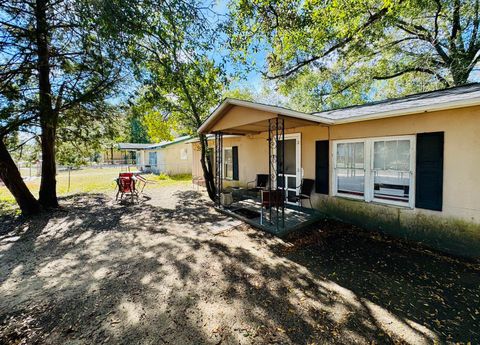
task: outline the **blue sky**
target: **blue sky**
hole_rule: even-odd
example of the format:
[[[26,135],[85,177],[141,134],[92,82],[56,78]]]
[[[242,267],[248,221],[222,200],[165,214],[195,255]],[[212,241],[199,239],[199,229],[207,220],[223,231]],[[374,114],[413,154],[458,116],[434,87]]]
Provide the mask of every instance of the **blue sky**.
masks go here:
[[[230,88],[241,88],[253,90],[260,92],[263,84],[261,72],[266,70],[265,63],[267,55],[267,49],[254,54],[250,54],[248,66],[254,69],[246,72],[247,66],[238,63],[234,63],[231,59],[226,58],[226,72],[230,74],[234,74],[239,71],[242,71],[242,75],[239,79],[234,81],[230,86]],[[230,53],[223,42],[226,38],[223,34],[220,37],[219,43],[213,55],[214,59],[218,61],[225,57],[228,57]],[[213,11],[219,15],[221,20],[224,15],[226,17],[228,10],[228,1],[222,0],[216,0],[213,7]]]

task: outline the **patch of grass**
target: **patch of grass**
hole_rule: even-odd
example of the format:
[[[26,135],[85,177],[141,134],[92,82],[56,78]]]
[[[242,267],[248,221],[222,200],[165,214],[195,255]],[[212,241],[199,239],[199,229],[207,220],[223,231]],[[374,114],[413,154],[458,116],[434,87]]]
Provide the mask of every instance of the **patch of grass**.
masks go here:
[[[120,168],[83,168],[85,169],[73,170],[70,173],[70,185],[69,182],[69,175],[68,171],[60,171],[57,175],[57,195],[62,196],[80,193],[114,193],[116,186],[115,180],[120,172]],[[180,184],[190,183],[191,179],[191,174],[184,174],[172,176],[164,175],[144,174],[144,178],[157,182],[148,186],[148,188],[155,188]],[[0,215],[10,214],[18,209],[14,198],[5,186],[0,186]],[[38,197],[38,193],[40,184],[40,179],[39,177],[26,183],[28,187],[35,197]]]
[[[20,211],[13,196],[10,195],[11,198],[5,198],[5,200],[0,200],[0,216],[12,215],[16,215],[20,214]],[[0,195],[0,199],[2,197],[1,193]]]
[[[150,179],[156,181],[182,181],[182,182],[186,181],[190,181],[192,180],[192,176],[191,174],[187,174],[167,175],[163,173],[162,173],[158,175],[151,174],[146,176]]]

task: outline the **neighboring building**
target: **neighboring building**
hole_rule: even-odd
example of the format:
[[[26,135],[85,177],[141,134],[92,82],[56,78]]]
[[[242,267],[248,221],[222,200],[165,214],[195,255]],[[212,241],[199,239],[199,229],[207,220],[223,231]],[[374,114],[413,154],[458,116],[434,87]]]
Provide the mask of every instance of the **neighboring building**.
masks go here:
[[[135,143],[119,143],[115,144],[103,153],[102,158],[103,163],[118,165],[126,164],[131,165],[136,165],[136,152],[143,149],[151,146],[153,144]]]
[[[167,141],[155,144],[149,144],[136,150],[136,164],[139,170],[157,173],[163,173],[168,175],[187,174],[192,174],[192,145],[187,141],[192,138],[189,136],[182,136],[171,141]]]
[[[414,95],[397,99],[309,114],[278,107],[227,98],[200,127],[199,133],[223,133],[223,175],[226,185],[245,186],[248,181],[255,180],[256,174],[269,174],[269,138],[279,135],[277,139],[284,149],[284,175],[288,194],[296,194],[302,178],[315,179],[315,190],[312,196],[314,206],[332,216],[364,227],[371,228],[425,243],[434,247],[465,256],[480,257],[480,83]],[[199,151],[193,149],[193,173],[200,175]],[[212,139],[209,147],[215,147]],[[269,130],[274,123],[275,131]]]

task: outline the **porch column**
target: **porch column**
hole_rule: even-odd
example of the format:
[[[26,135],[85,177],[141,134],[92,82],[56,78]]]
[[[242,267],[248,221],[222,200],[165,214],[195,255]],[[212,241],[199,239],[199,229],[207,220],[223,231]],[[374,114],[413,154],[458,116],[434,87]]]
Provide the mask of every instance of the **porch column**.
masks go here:
[[[220,205],[220,196],[223,190],[223,133],[219,132],[215,132],[215,175],[216,197],[216,202],[219,207]]]
[[[285,227],[285,210],[284,206],[286,195],[284,195],[285,190],[284,163],[285,158],[284,141],[284,119],[279,117],[269,120],[269,131],[268,135],[269,149],[269,173],[270,177],[269,190],[269,202],[272,203],[275,208],[269,206],[269,220],[276,226],[277,231]],[[280,200],[281,195],[284,200]],[[273,218],[276,221],[272,222]]]

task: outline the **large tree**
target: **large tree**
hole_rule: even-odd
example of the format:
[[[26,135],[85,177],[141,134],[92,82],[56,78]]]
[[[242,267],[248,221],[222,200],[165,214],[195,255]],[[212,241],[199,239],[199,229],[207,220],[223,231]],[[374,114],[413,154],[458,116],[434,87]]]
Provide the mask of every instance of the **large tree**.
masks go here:
[[[86,109],[94,107],[97,100],[105,98],[119,79],[120,67],[117,62],[115,47],[103,38],[102,26],[95,20],[101,17],[101,9],[96,1],[82,0],[12,0],[0,2],[0,45],[2,49],[0,53],[0,87],[2,94],[13,91],[17,93],[16,97],[8,97],[16,108],[16,115],[11,116],[2,125],[5,132],[15,127],[33,125],[39,125],[42,153],[42,173],[39,197],[40,204],[46,208],[58,206],[56,191],[56,178],[55,145],[59,123],[64,112],[80,105]],[[7,180],[13,180],[16,174],[12,166],[6,175]]]
[[[345,101],[360,102],[386,94],[377,91],[388,88],[397,94],[466,84],[480,56],[479,17],[479,0],[414,0],[320,1],[310,0],[304,1],[236,0],[231,2],[231,22],[229,34],[233,49],[244,56],[261,49],[268,50],[266,78],[281,80],[284,93],[293,91],[299,101],[306,98],[312,102],[302,105],[306,108],[317,106],[324,107],[344,105]]]
[[[127,124],[126,118],[118,108],[101,101],[97,101],[94,108],[85,109],[84,107],[78,106],[68,110],[64,113],[60,119],[56,141],[56,159],[58,164],[68,166],[77,166],[85,165],[92,161],[98,153],[107,150],[114,142],[118,141],[118,137]]]
[[[29,125],[36,119],[37,115],[33,105],[22,96],[25,91],[28,87],[24,79],[20,78],[16,79],[11,75],[4,71],[4,65],[10,63],[5,56],[2,56],[0,76],[0,178],[12,194],[24,215],[31,215],[40,212],[40,206],[38,202],[29,190],[24,182],[18,169],[9,151],[14,150],[16,145],[11,145],[10,137],[20,130],[26,131]]]
[[[123,0],[118,0],[109,4],[112,15],[106,19],[112,21],[112,27],[118,29],[116,40],[122,40],[129,37],[126,51],[131,59],[136,62],[138,79],[144,86],[143,101],[151,105],[147,120],[152,124],[158,125],[167,121],[176,123],[178,129],[193,135],[197,135],[197,130],[210,113],[212,109],[221,99],[221,94],[226,82],[221,67],[212,60],[213,41],[216,37],[215,28],[210,19],[208,5],[205,1],[191,0],[173,0],[158,2],[142,1],[140,5]],[[201,163],[209,196],[213,199],[216,193],[213,175],[212,166],[208,161],[208,141],[205,135],[199,135],[201,150]],[[169,134],[162,126],[153,132]],[[118,26],[120,20],[122,25]]]

